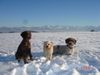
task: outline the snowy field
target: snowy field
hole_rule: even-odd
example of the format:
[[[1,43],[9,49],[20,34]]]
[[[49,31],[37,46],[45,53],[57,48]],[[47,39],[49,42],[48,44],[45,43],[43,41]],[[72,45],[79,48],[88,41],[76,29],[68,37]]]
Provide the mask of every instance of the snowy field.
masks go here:
[[[14,55],[16,51],[18,46],[20,43],[22,39],[20,35],[20,33],[1,33],[0,36],[0,75],[100,75],[100,32],[43,32],[39,33],[32,33],[32,39],[30,40],[32,45],[32,54],[34,58],[36,58],[38,59],[31,62],[28,64],[24,65],[23,62],[19,63],[16,61]],[[60,55],[54,56],[53,55],[53,59],[50,61],[46,61],[45,57],[43,55],[43,42],[49,40],[53,41],[55,45],[64,45],[65,43],[65,39],[69,37],[73,37],[77,39],[77,43],[75,47],[75,48],[78,52],[78,54],[73,56]]]

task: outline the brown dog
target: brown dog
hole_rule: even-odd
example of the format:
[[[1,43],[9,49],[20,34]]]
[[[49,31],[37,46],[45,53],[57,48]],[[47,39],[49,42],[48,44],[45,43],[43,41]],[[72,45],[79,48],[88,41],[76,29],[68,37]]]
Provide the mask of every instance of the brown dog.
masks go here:
[[[75,40],[77,39],[71,38],[67,38],[65,41],[66,45],[58,45],[54,46],[53,50],[53,54],[59,54],[72,55],[76,53],[77,53],[73,46],[75,45],[77,41]]]
[[[30,57],[30,60],[34,60],[32,58],[31,49],[31,45],[29,40],[31,39],[31,32],[29,31],[25,31],[21,33],[21,35],[23,39],[19,46],[15,55],[15,56],[19,63],[21,59],[25,62],[23,63],[28,63],[28,57]]]

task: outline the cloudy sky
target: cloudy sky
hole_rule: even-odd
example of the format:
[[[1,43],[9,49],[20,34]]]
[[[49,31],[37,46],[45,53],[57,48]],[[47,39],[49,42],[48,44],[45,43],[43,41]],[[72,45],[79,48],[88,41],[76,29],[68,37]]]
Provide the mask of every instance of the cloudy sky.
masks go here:
[[[0,26],[34,26],[51,25],[100,25],[100,0],[0,0]]]

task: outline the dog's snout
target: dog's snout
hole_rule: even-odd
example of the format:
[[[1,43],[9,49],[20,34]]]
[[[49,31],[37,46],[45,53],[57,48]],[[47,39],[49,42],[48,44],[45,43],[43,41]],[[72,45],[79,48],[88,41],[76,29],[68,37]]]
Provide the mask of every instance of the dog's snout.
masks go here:
[[[46,48],[49,48],[50,46],[50,44],[48,44],[47,43]]]
[[[67,44],[72,45],[71,41],[70,43]]]
[[[48,45],[45,47],[48,48]]]

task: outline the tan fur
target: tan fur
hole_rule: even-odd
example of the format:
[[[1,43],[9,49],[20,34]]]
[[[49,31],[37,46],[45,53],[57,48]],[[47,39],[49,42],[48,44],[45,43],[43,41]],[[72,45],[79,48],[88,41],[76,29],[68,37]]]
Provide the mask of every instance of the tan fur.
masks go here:
[[[49,41],[45,41],[44,44],[44,55],[46,58],[46,60],[51,60],[52,59],[53,49],[53,42]]]

